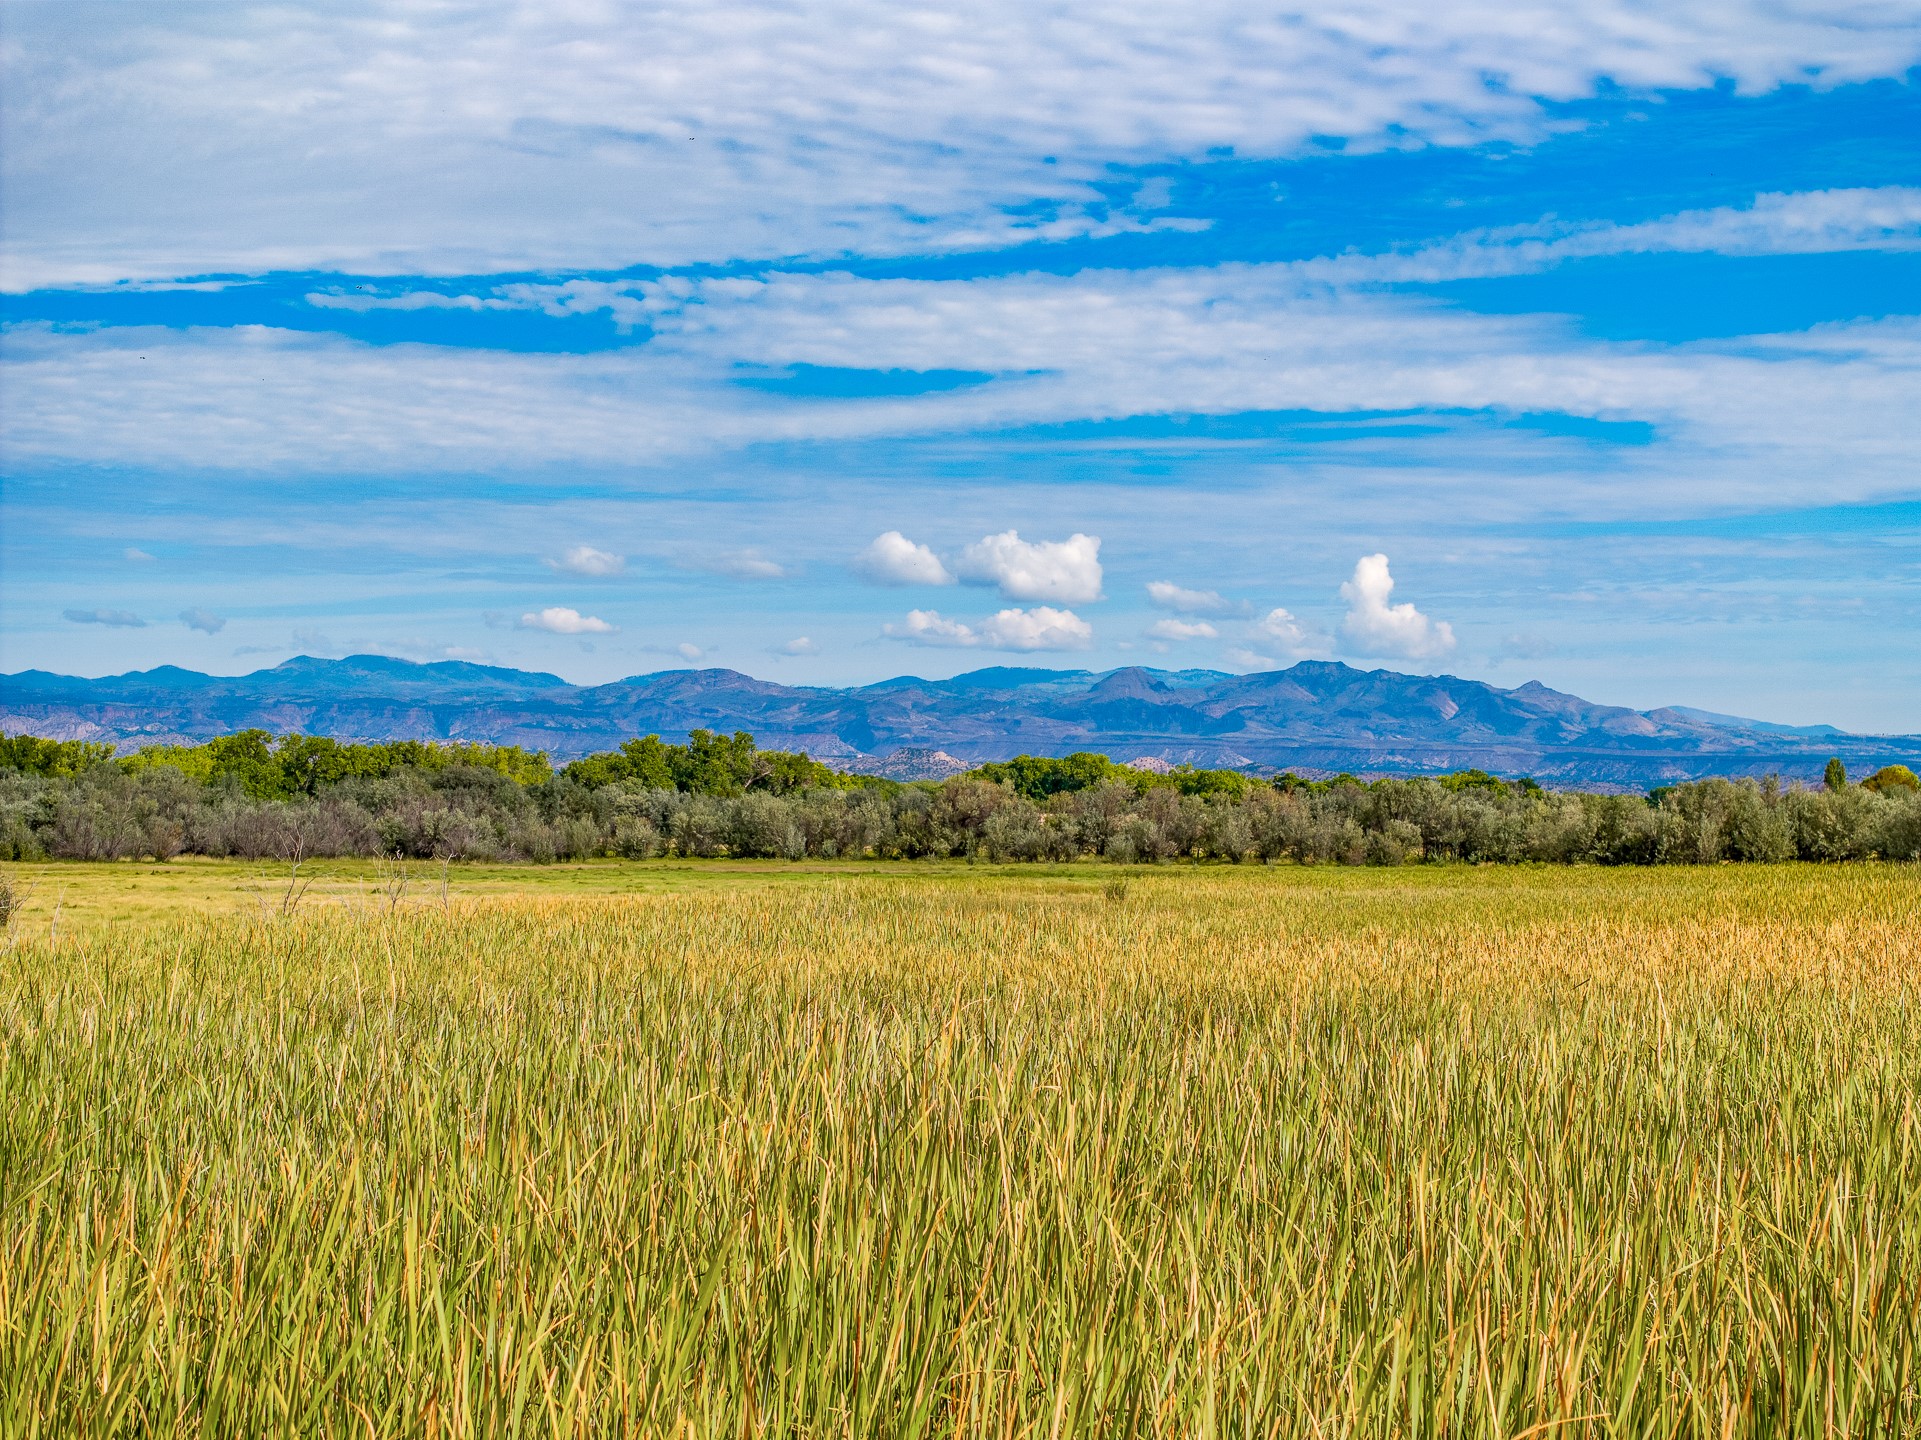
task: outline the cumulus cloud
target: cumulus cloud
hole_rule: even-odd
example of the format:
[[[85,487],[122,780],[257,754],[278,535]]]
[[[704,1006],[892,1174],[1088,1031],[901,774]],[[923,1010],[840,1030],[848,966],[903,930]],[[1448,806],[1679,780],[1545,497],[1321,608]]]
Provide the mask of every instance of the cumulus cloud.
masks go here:
[[[225,618],[198,607],[180,611],[179,619],[185,627],[210,635],[217,634],[227,623]]]
[[[788,568],[769,558],[759,549],[750,547],[722,553],[702,563],[701,568],[735,579],[766,580],[786,578],[791,573]]]
[[[600,618],[582,614],[573,608],[554,606],[523,614],[518,621],[520,628],[539,630],[562,635],[605,634],[614,632],[616,627]]]
[[[1390,575],[1387,555],[1378,553],[1360,558],[1350,580],[1343,583],[1339,592],[1349,607],[1340,629],[1346,642],[1359,655],[1417,660],[1438,658],[1454,651],[1455,636],[1448,622],[1431,620],[1411,603],[1390,604],[1395,583]]]
[[[975,541],[963,550],[956,568],[960,578],[970,583],[996,586],[1006,598],[1020,600],[1054,600],[1072,604],[1100,600],[1103,574],[1099,558],[1101,539],[1077,532],[1064,541],[1024,542],[1013,529]]]
[[[973,627],[930,610],[911,610],[902,624],[884,626],[884,635],[915,645],[939,648],[978,648],[1024,652],[1081,650],[1090,647],[1094,638],[1091,626],[1071,611],[1039,605],[1031,609],[1005,608]]]
[[[626,561],[624,556],[582,544],[570,548],[558,559],[548,559],[545,563],[551,568],[561,572],[589,578],[615,576],[625,569]]]
[[[975,629],[962,622],[944,617],[937,611],[917,609],[909,611],[902,624],[888,624],[883,627],[883,635],[911,644],[934,648],[963,648],[977,646],[981,640]]]
[[[948,585],[954,583],[954,577],[940,559],[928,546],[911,541],[897,529],[878,535],[854,561],[854,568],[869,579],[888,585]]]
[[[1213,625],[1203,621],[1184,621],[1172,618],[1164,618],[1149,625],[1143,633],[1151,639],[1174,642],[1218,638],[1219,633]]]
[[[1150,600],[1157,606],[1185,614],[1220,614],[1232,608],[1229,602],[1217,592],[1189,589],[1167,581],[1151,581],[1146,587]]]
[[[1325,653],[1327,648],[1323,639],[1309,630],[1307,626],[1285,608],[1275,607],[1251,626],[1254,637],[1263,648],[1279,655],[1297,659]]]
[[[58,6],[22,6],[10,17],[5,117],[11,283],[48,284],[281,269],[452,275],[829,253],[947,250],[1163,226],[1155,193],[1119,213],[1094,186],[1116,166],[1296,154],[1333,132],[1356,148],[1536,139],[1558,122],[1552,106],[1611,84],[1627,89],[1697,89],[1731,78],[1743,91],[1904,75],[1921,57],[1921,22],[1905,5],[1828,7],[1745,0],[1653,10],[1636,0],[1480,0],[1444,7],[1403,0],[1254,13],[1232,0],[1077,7],[1060,0],[934,0],[906,8],[883,0],[745,0],[729,6],[573,7],[509,0],[452,8],[378,3],[349,9],[310,0],[273,7],[104,7],[75,27]]]
[[[66,620],[73,623],[133,628],[145,627],[146,622],[136,614],[127,611],[110,609],[66,609],[62,613]]]
[[[820,647],[811,637],[801,636],[790,640],[778,647],[777,654],[784,656],[793,657],[812,656],[820,653]]]
[[[682,658],[690,662],[698,661],[704,657],[706,652],[703,648],[688,642],[682,642],[674,647],[674,652]]]
[[[1254,670],[1276,669],[1304,659],[1324,657],[1330,653],[1331,647],[1327,637],[1284,608],[1276,607],[1247,626],[1246,632],[1249,644],[1228,648],[1224,653],[1225,660],[1238,668]]]

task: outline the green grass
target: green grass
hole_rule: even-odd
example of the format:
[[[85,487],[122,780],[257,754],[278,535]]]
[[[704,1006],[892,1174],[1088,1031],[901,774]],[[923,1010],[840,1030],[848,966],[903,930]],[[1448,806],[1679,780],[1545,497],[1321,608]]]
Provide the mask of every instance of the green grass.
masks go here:
[[[169,901],[152,904],[145,867],[47,867],[0,967],[0,1421],[6,1434],[1372,1435],[1870,1435],[1921,1430],[1921,874],[1894,866],[1601,870],[1033,870],[602,866],[438,877],[395,907],[343,887],[279,917],[231,866],[163,866]],[[50,939],[52,885],[79,900]]]

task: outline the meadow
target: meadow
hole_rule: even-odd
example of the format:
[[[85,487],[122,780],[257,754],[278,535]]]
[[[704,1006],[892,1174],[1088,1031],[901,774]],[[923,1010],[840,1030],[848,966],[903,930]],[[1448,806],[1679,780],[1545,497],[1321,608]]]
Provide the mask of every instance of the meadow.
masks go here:
[[[10,866],[20,906],[0,965],[0,1430],[9,1435],[1450,1436],[1908,1435],[1921,1426],[1921,869],[1889,864],[1601,868],[649,863],[540,867],[309,867],[304,890],[285,868],[208,863]]]

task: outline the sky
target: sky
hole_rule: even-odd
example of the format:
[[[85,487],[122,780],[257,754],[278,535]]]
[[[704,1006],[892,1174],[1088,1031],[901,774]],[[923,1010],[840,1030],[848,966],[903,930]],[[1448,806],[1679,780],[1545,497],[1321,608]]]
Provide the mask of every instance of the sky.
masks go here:
[[[0,669],[99,675],[168,664],[239,674],[301,654],[480,660],[596,683],[657,670],[719,665],[790,684],[843,685],[1007,664],[1257,671],[1310,659],[1553,687],[1637,709],[1668,704],[1870,732],[1921,728],[1921,3],[1356,0],[1303,10],[1232,4],[734,0],[728,4],[0,3]]]

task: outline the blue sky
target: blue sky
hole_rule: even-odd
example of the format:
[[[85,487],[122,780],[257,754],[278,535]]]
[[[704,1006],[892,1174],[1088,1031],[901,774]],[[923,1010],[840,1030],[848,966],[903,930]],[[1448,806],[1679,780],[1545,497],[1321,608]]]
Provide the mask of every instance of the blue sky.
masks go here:
[[[593,681],[697,663],[820,685],[1001,664],[1272,669],[1308,657],[1548,685],[1635,707],[1669,703],[1873,731],[1921,728],[1921,6],[1717,3],[1698,6],[1373,3],[1281,12],[1227,6],[880,5],[97,5],[4,5],[4,491],[0,493],[0,666],[98,674],[168,663],[235,673],[304,653],[483,659]]]

